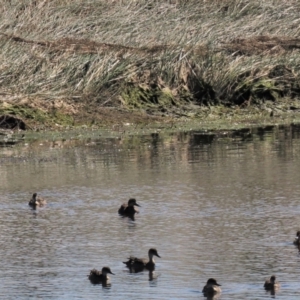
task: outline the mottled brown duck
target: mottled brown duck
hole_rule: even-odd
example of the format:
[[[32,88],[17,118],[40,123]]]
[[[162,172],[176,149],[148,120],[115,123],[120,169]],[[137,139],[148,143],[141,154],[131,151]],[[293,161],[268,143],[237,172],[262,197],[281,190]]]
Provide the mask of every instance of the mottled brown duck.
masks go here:
[[[34,193],[28,204],[30,206],[35,209],[35,208],[44,206],[47,203],[45,199],[38,197],[37,198],[37,193]]]

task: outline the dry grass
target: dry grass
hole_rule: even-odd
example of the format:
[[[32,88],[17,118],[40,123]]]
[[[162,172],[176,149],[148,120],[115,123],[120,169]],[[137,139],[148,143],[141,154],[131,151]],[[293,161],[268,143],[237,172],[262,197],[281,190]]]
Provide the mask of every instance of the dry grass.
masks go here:
[[[147,105],[163,107],[180,105],[190,100],[198,104],[234,103],[239,105],[264,99],[277,100],[281,97],[299,97],[300,86],[299,77],[300,58],[299,54],[300,40],[300,2],[295,0],[252,0],[199,0],[195,1],[173,0],[140,1],[134,0],[74,0],[28,1],[5,0],[0,7],[0,94],[2,100],[11,101],[29,97],[47,100],[56,99],[67,99],[76,102],[85,102],[94,103],[104,106],[116,106],[121,105],[139,107]]]

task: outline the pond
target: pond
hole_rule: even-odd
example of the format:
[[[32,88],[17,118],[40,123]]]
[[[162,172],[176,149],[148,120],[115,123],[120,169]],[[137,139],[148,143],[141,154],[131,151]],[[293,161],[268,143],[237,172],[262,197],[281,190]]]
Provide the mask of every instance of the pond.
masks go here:
[[[1,191],[0,214],[1,237],[0,298],[9,299],[205,299],[201,292],[208,278],[215,277],[222,286],[221,299],[268,299],[274,296],[263,289],[264,280],[274,274],[282,285],[275,297],[279,299],[299,299],[300,254],[293,244],[296,232],[300,227],[300,188],[299,181],[300,159],[300,126],[294,125],[286,127],[277,126],[230,132],[222,131],[214,133],[197,131],[133,135],[127,134],[116,137],[94,136],[89,138],[59,139],[50,138],[28,139],[26,135],[17,145],[0,148],[0,187]],[[131,255],[147,257],[148,249],[156,247],[161,258],[155,257],[156,267],[154,272],[130,273],[123,263]],[[104,286],[90,283],[87,276],[92,268],[100,269],[104,266],[109,266],[115,275],[110,275],[110,285]],[[120,204],[134,197],[141,206],[134,220],[117,215]],[[34,192],[48,200],[47,206],[33,211],[27,204]]]

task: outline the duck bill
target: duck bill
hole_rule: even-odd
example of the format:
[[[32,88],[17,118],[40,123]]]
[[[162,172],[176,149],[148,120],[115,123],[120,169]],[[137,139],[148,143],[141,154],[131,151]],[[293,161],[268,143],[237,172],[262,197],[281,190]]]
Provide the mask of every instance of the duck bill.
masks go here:
[[[160,254],[156,254],[157,257],[161,258],[162,257],[158,255]]]
[[[142,207],[138,204],[136,203],[133,205],[140,207]]]
[[[110,274],[115,275],[114,273],[110,272]]]

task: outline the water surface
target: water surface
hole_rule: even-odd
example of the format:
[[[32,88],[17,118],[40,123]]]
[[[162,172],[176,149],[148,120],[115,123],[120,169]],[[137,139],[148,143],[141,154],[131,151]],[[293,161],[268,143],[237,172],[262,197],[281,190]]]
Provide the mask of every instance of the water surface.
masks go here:
[[[0,298],[12,299],[205,299],[200,291],[209,277],[215,277],[222,285],[222,299],[268,299],[273,297],[263,289],[264,280],[275,273],[282,286],[276,295],[277,299],[299,299],[300,256],[292,242],[299,227],[300,207],[299,171],[300,167],[300,131],[298,126],[255,129],[234,135],[223,132],[213,135],[197,131],[167,134],[157,133],[141,136],[125,135],[121,137],[65,140],[24,140],[13,147],[0,147],[0,184],[1,194],[0,211],[1,255],[0,274]],[[147,272],[130,274],[123,263],[129,255],[146,256],[150,247],[156,247],[161,257],[156,259],[156,270],[152,275]],[[108,265],[116,275],[111,275],[111,286],[92,285],[87,278],[90,269]],[[133,196],[142,207],[134,221],[118,216],[117,212],[120,205]],[[27,204],[34,191],[48,200],[48,207],[32,211]]]

